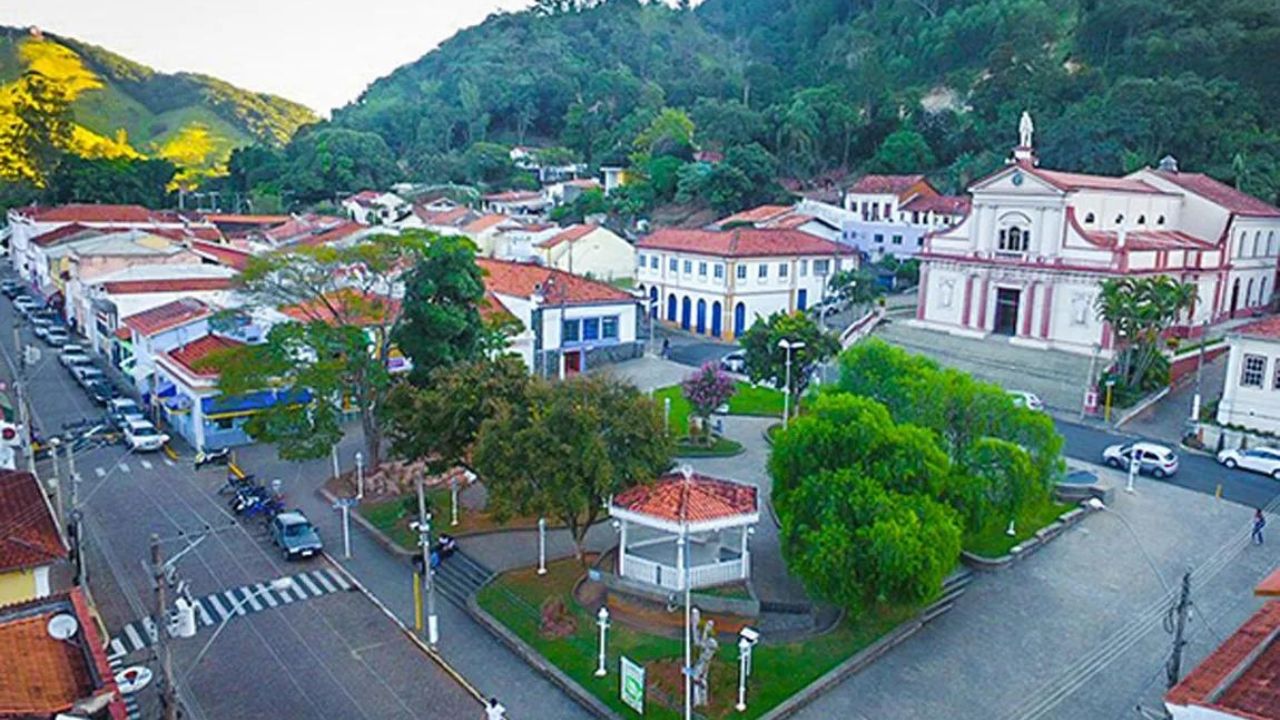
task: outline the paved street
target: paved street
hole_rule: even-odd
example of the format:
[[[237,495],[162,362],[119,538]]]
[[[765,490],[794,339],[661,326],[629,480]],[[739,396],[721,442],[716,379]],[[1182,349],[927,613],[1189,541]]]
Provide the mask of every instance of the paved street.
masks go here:
[[[198,665],[194,662],[221,618],[218,604],[205,600],[202,604],[213,616],[192,639],[174,641],[174,662],[183,698],[195,718],[314,717],[375,718],[478,717],[479,702],[400,634],[396,626],[360,593],[342,590],[324,560],[286,565],[271,549],[258,521],[238,522],[215,492],[226,470],[220,467],[193,473],[186,459],[172,464],[162,454],[132,455],[118,445],[82,452],[75,460],[83,480],[78,493],[87,516],[91,554],[91,584],[109,629],[127,651],[136,649],[127,627],[137,634],[144,626],[130,624],[152,611],[150,574],[144,565],[152,532],[164,537],[164,553],[172,558],[189,544],[178,535],[213,531],[176,563],[180,578],[188,583],[193,598],[221,597],[221,610],[235,615]],[[38,424],[46,433],[58,430],[63,421],[100,413],[84,396],[49,351],[30,375],[28,386]],[[292,602],[271,593],[278,606],[270,608],[265,596],[246,597],[243,591],[285,576],[297,578]],[[130,652],[125,659],[128,664],[150,662],[150,651]],[[8,302],[0,302],[0,322],[15,322]],[[13,352],[11,334],[1,333],[8,352]],[[336,587],[330,592],[321,577]],[[52,469],[42,462],[42,475]]]

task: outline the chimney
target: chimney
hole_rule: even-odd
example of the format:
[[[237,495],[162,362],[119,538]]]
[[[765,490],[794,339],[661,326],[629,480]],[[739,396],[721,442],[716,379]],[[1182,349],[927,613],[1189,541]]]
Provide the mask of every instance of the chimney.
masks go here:
[[[1161,171],[1175,174],[1179,172],[1177,159],[1170,155],[1166,155],[1159,161],[1158,168]]]

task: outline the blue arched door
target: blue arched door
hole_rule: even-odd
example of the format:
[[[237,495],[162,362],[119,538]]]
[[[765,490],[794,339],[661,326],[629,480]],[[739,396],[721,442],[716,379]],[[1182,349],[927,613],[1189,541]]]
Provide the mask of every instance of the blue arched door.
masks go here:
[[[740,302],[735,306],[734,313],[734,337],[740,337],[745,331],[745,324],[746,316],[745,305]]]
[[[650,317],[656,319],[658,315],[659,295],[657,287],[651,287],[649,291],[650,305]]]
[[[677,299],[675,295],[671,294],[668,299],[667,316],[667,320],[670,322],[675,322],[677,318]]]
[[[697,334],[706,334],[706,317],[707,305],[705,299],[698,299],[697,304],[696,329]]]
[[[691,299],[687,296],[685,296],[682,301],[681,316],[681,327],[685,330],[689,330],[691,326],[691,312],[692,308]]]
[[[721,303],[717,301],[712,304],[711,309],[711,335],[715,337],[720,337],[722,329],[722,308]]]

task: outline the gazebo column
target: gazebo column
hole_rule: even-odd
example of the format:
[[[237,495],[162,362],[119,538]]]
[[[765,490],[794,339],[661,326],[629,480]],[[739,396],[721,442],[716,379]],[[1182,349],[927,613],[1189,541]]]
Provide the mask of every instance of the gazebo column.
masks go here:
[[[676,590],[684,590],[687,577],[685,566],[687,561],[686,549],[687,541],[687,535],[682,532],[677,541],[677,573]]]
[[[628,524],[626,520],[621,520],[620,531],[620,541],[618,561],[618,577],[625,577],[625,563],[627,540],[627,536]]]
[[[741,526],[741,551],[740,555],[741,569],[741,578],[745,580],[750,577],[750,558],[748,545],[749,529],[747,526]]]

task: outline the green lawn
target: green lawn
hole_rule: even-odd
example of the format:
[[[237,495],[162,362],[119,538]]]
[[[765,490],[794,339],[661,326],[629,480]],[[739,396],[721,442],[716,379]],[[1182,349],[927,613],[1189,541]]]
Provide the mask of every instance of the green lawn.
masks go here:
[[[575,560],[551,563],[548,575],[539,578],[531,569],[505,573],[479,593],[477,599],[482,608],[521,637],[547,659],[627,719],[639,716],[618,699],[618,659],[621,654],[648,667],[645,718],[679,719],[678,664],[683,651],[679,640],[649,636],[615,622],[608,635],[608,676],[601,678],[594,677],[598,637],[593,613],[576,605],[569,592],[584,570]],[[699,711],[706,718],[757,718],[911,616],[914,609],[900,608],[875,612],[845,622],[828,634],[787,645],[760,645],[755,649],[754,668],[749,684],[747,713],[735,712],[738,648],[732,643],[723,643],[710,672],[712,705]],[[540,611],[546,599],[562,597],[577,625],[566,637],[552,638],[541,633]],[[667,707],[658,697],[667,695]]]
[[[685,458],[694,457],[723,457],[736,455],[742,452],[742,445],[734,440],[722,437],[716,437],[714,443],[709,447],[704,445],[691,443],[683,439],[677,441],[676,456]]]
[[[729,414],[734,415],[759,416],[776,416],[780,418],[783,410],[784,398],[781,391],[765,387],[754,387],[745,382],[737,382],[736,391],[729,401]],[[694,411],[683,395],[679,384],[654,390],[654,398],[661,405],[665,399],[671,399],[670,427],[672,435],[680,438],[688,435],[688,416]]]
[[[1006,535],[1007,522],[996,520],[988,523],[978,531],[965,536],[963,544],[964,549],[972,553],[989,558],[996,558],[1007,554],[1014,546],[1032,536],[1037,531],[1057,520],[1060,515],[1075,507],[1070,504],[1058,503],[1050,501],[1037,509],[1024,513],[1015,524],[1015,536]]]
[[[460,508],[458,525],[451,525],[451,493],[447,487],[427,490],[428,507],[433,513],[433,534],[444,532],[457,536],[499,529],[519,529],[536,527],[536,517],[525,517],[511,518],[505,523],[498,523],[489,513],[468,508],[463,504]],[[404,498],[398,497],[372,502],[363,502],[356,511],[403,547],[414,551],[417,547],[417,535],[409,529],[408,523],[416,518],[417,508],[415,498],[407,506]],[[548,527],[560,527],[549,520]]]

